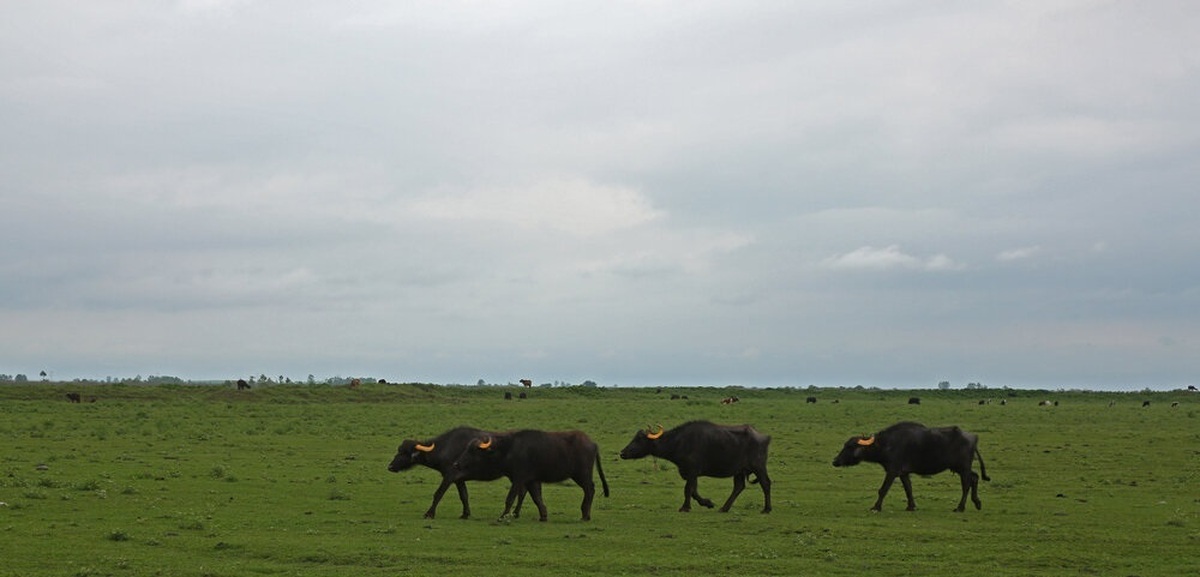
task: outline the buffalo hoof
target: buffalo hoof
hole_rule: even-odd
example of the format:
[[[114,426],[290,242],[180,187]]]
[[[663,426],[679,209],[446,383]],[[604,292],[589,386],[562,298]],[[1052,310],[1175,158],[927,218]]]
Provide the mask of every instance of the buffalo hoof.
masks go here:
[[[763,514],[767,514],[771,512],[771,507],[766,507],[760,512]]]
[[[686,505],[681,507],[678,511],[682,513],[686,513],[691,511],[691,507]]]
[[[698,503],[703,506],[710,509],[715,507],[714,503],[710,500],[707,499],[703,500],[698,500]]]
[[[435,513],[430,511],[427,511],[424,515],[425,520],[426,519],[434,519],[435,517]]]

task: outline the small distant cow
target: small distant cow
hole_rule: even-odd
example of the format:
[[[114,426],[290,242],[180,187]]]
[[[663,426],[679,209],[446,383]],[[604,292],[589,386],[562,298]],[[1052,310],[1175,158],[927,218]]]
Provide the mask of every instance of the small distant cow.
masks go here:
[[[504,395],[504,399],[507,400],[512,400],[513,396],[511,392],[505,392]]]
[[[353,389],[357,389],[359,388],[361,384],[361,380],[358,378],[354,378],[350,381],[349,386],[349,388]]]
[[[960,476],[962,494],[955,511],[962,512],[969,493],[976,509],[981,509],[981,502],[977,495],[978,479],[989,480],[982,457],[977,448],[978,440],[976,435],[965,431],[956,426],[929,428],[915,422],[899,422],[871,436],[855,436],[846,441],[842,449],[833,461],[833,467],[849,467],[864,461],[879,463],[885,469],[885,478],[878,492],[878,497],[871,510],[880,511],[882,503],[894,480],[899,477],[905,490],[908,511],[916,510],[910,480],[910,474],[929,476],[949,469]],[[980,476],[972,472],[972,463],[977,456],[980,464]]]
[[[237,382],[237,390],[247,390],[251,388],[251,385],[244,379],[239,379]]]
[[[532,380],[530,379],[522,379],[519,381],[524,387],[529,388],[533,387],[532,386]]]
[[[739,398],[735,396],[731,396],[733,397],[728,397],[722,400],[720,404],[726,405],[730,405],[739,402]]]
[[[810,396],[806,398],[806,404],[814,404],[818,401],[817,397],[814,396]]]
[[[1148,407],[1151,405],[1151,401],[1147,400],[1146,400],[1142,402],[1142,407]]]
[[[73,392],[71,393],[67,393],[66,396],[71,403],[81,403],[81,397],[79,393]]]
[[[1179,402],[1172,402],[1170,406],[1172,407],[1170,408],[1176,408],[1179,406]]]
[[[1053,406],[1051,405],[1055,404],[1048,400],[1044,400],[1039,402],[1038,406]]]
[[[921,401],[919,397],[910,397],[907,402],[907,404],[912,405],[920,405]]]
[[[527,393],[523,391],[519,393],[518,398],[521,399],[527,399]]]
[[[1198,390],[1196,386],[1194,385],[1188,385],[1187,390],[1190,391],[1195,392]]]

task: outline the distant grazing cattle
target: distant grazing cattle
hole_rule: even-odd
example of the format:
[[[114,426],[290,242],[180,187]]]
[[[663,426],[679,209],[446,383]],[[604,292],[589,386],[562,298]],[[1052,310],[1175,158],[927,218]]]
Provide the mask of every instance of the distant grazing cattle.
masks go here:
[[[977,448],[978,437],[955,426],[931,428],[912,422],[899,422],[871,436],[855,436],[846,441],[843,448],[833,461],[834,468],[852,466],[864,461],[878,463],[885,469],[885,477],[872,510],[880,511],[885,496],[895,479],[899,477],[905,490],[908,511],[916,510],[909,474],[932,475],[948,469],[960,475],[962,495],[955,511],[964,512],[968,491],[977,510],[982,507],[977,492],[979,476],[971,470],[974,458],[979,458],[982,479],[988,480],[983,460]]]
[[[467,475],[488,477],[502,475],[508,477],[511,484],[502,518],[508,515],[514,500],[528,492],[539,510],[540,521],[547,521],[548,513],[542,497],[541,484],[545,482],[554,483],[572,479],[584,490],[581,506],[582,520],[589,521],[594,494],[593,465],[599,474],[605,498],[609,496],[609,487],[602,469],[598,446],[582,431],[551,432],[536,430],[523,430],[514,432],[482,436],[470,442],[455,461],[455,468]]]
[[[988,402],[985,398],[985,400],[982,400],[978,401],[978,405],[984,405],[988,404]]]
[[[71,403],[81,403],[81,397],[79,393],[73,392],[71,393],[67,393],[66,396]]]
[[[1110,408],[1115,406],[1115,401],[1110,401],[1108,405]]]
[[[727,512],[743,489],[750,474],[756,477],[750,483],[759,483],[764,495],[763,514],[771,511],[770,481],[766,466],[770,437],[759,432],[749,425],[719,425],[705,421],[691,421],[665,432],[660,424],[657,431],[645,430],[638,431],[630,442],[620,453],[621,459],[638,459],[649,455],[668,460],[675,464],[681,477],[685,480],[684,501],[679,512],[689,512],[693,497],[701,506],[712,508],[714,503],[698,494],[698,477],[733,477],[733,490],[719,511]]]
[[[1149,407],[1151,403],[1149,400],[1145,400],[1142,404],[1142,407]]]
[[[465,472],[455,469],[454,462],[470,442],[490,433],[470,427],[460,426],[424,442],[409,439],[402,441],[394,458],[387,468],[392,472],[398,472],[409,469],[416,465],[422,465],[438,471],[442,474],[442,481],[434,493],[432,504],[424,514],[424,518],[434,518],[438,504],[451,484],[456,485],[462,505],[461,519],[469,519],[470,513],[466,481],[491,481],[501,477],[503,473],[487,471]],[[519,514],[521,504],[518,500],[515,514]]]
[[[840,402],[840,400],[839,399],[835,399],[830,403],[833,404],[839,404]]]
[[[661,394],[663,391],[662,387],[657,387],[656,390],[655,394]]]
[[[733,397],[728,397],[722,400],[720,404],[726,405],[730,405],[739,402],[739,398],[735,396],[731,396]]]
[[[1179,402],[1172,402],[1170,406],[1172,407],[1170,408],[1176,408],[1179,406]]]
[[[350,381],[349,386],[349,388],[354,389],[355,389],[359,388],[361,384],[361,380],[358,378],[354,378]]]
[[[237,390],[247,390],[251,388],[251,385],[247,381],[243,379],[239,379],[237,382]]]
[[[93,396],[90,396],[87,398],[87,402],[91,403],[95,403],[97,401],[97,397]]]
[[[1052,402],[1048,400],[1043,400],[1038,403],[1038,406],[1052,406]]]
[[[513,396],[511,392],[505,392],[504,395],[504,399],[507,400],[512,400]]]
[[[387,384],[387,383],[386,379],[380,378],[382,379],[378,379],[377,383],[382,385],[383,384]]]
[[[671,400],[676,400],[680,399],[680,396],[677,394],[672,394],[670,397]]]
[[[808,396],[810,397],[807,397],[805,402],[808,404],[814,404],[818,401],[817,397],[813,396]]]
[[[919,405],[921,402],[919,397],[910,397],[907,402],[907,404],[912,405]]]
[[[1007,401],[1006,399],[1002,399],[1000,402],[1000,405],[1004,406],[1007,405]]]
[[[527,393],[523,391],[519,393],[518,398],[521,399],[527,399]]]
[[[1190,391],[1195,392],[1197,391],[1197,387],[1194,385],[1188,385],[1187,390]]]
[[[533,387],[532,386],[532,380],[530,379],[522,379],[519,381],[524,387],[529,388]]]

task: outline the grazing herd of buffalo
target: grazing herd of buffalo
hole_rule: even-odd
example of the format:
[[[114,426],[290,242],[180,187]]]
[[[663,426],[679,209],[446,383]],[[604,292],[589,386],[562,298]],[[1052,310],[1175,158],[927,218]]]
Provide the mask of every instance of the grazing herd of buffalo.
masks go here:
[[[599,475],[605,496],[610,495],[597,444],[581,431],[550,432],[537,430],[496,432],[461,426],[428,440],[403,440],[388,469],[394,473],[422,465],[439,471],[443,477],[424,516],[433,519],[439,502],[450,485],[456,486],[463,508],[461,519],[471,516],[466,481],[490,481],[505,477],[511,482],[502,516],[518,517],[525,494],[530,495],[539,510],[540,520],[547,521],[547,510],[542,498],[542,484],[572,480],[583,489],[582,520],[589,520],[595,492],[593,466]],[[698,477],[733,478],[733,490],[719,510],[727,513],[748,482],[760,485],[764,498],[763,514],[771,511],[771,481],[766,468],[770,438],[749,425],[720,425],[705,421],[692,421],[666,431],[661,425],[638,431],[620,454],[620,459],[639,459],[650,455],[674,463],[685,483],[681,512],[690,511],[692,500],[709,509],[715,504],[698,493]],[[949,469],[961,478],[962,496],[955,511],[964,511],[968,493],[977,510],[982,506],[977,493],[979,477],[989,481],[975,435],[956,427],[929,428],[914,422],[899,422],[871,436],[852,436],[833,460],[833,467],[852,466],[864,461],[881,464],[886,474],[872,510],[879,511],[892,482],[899,477],[906,492],[908,511],[916,509],[909,475],[932,475]],[[972,471],[973,459],[979,458],[980,476]]]

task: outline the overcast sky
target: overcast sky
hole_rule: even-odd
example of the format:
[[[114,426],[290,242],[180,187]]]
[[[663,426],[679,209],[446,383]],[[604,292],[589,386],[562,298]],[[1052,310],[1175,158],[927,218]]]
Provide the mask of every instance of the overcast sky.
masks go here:
[[[682,385],[934,387],[938,381],[1017,387],[1173,388],[1200,381],[1200,52],[1200,3],[1095,1],[465,2],[189,0],[5,2],[0,40],[0,374],[48,372],[57,379],[163,374],[198,380],[267,375],[365,376],[436,383],[594,381],[603,385]]]

